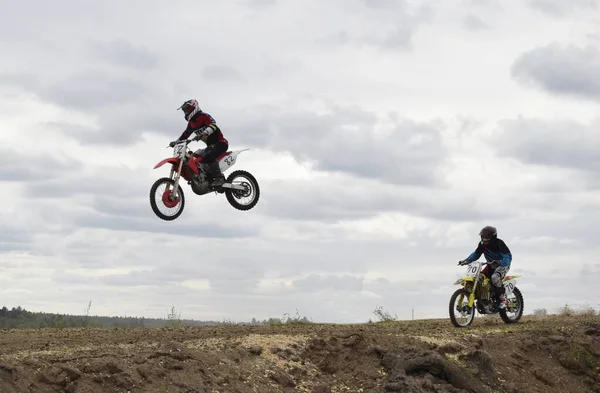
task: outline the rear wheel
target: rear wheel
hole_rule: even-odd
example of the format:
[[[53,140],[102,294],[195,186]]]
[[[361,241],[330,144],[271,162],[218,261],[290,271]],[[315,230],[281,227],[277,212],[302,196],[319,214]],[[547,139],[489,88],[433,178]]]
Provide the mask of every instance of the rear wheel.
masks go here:
[[[156,215],[163,220],[170,221],[174,220],[182,214],[185,204],[185,199],[183,190],[179,184],[178,187],[178,197],[173,200],[172,196],[174,189],[174,180],[166,177],[157,180],[151,187],[149,196],[151,208]]]
[[[449,306],[449,313],[452,324],[456,327],[467,327],[472,324],[475,314],[475,307],[468,307],[469,293],[464,288],[460,288],[453,293],[450,299]]]
[[[260,197],[260,189],[258,184],[253,175],[246,171],[240,170],[236,170],[227,177],[227,183],[233,184],[246,188],[243,191],[239,190],[226,189],[225,194],[230,205],[239,210],[245,211],[253,208],[257,204]]]
[[[515,287],[510,295],[507,296],[507,308],[499,311],[500,316],[505,323],[514,323],[518,322],[521,318],[523,314],[524,310],[524,302],[522,294],[519,289]]]

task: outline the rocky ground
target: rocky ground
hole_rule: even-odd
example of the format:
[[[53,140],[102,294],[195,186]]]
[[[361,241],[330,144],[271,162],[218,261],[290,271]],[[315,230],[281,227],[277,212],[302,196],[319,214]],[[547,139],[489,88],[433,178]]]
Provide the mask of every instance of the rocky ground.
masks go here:
[[[429,320],[377,323],[360,325],[331,325],[309,324],[270,326],[236,326],[148,329],[137,328],[91,329],[17,329],[0,331],[0,392],[141,392],[234,393],[304,392],[321,393],[348,392],[429,392],[448,393],[471,392],[546,392],[575,393],[600,392],[600,316],[571,316],[524,317],[517,325],[506,325],[498,318],[479,318],[467,329],[455,329],[448,320]]]

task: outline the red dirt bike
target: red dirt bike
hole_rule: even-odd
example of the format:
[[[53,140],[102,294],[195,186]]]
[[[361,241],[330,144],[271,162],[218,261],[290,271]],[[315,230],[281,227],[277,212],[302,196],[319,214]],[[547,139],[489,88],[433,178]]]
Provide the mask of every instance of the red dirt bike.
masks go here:
[[[202,195],[212,192],[225,194],[227,201],[236,209],[244,211],[249,210],[257,204],[260,196],[259,186],[253,175],[246,171],[240,170],[233,171],[226,179],[224,184],[215,188],[209,186],[208,173],[202,160],[203,149],[193,152],[186,146],[195,139],[177,141],[173,148],[173,157],[164,159],[155,165],[154,169],[158,168],[165,164],[171,164],[171,169],[169,177],[159,178],[150,188],[150,203],[153,211],[159,218],[169,221],[175,220],[182,214],[185,204],[185,196],[179,183],[182,177],[188,183],[195,194]],[[248,149],[234,151],[228,151],[217,157],[222,174],[233,166],[239,153]],[[242,198],[250,198],[245,204],[241,202]],[[162,212],[160,208],[168,208],[167,213]],[[163,185],[165,189],[160,189]]]

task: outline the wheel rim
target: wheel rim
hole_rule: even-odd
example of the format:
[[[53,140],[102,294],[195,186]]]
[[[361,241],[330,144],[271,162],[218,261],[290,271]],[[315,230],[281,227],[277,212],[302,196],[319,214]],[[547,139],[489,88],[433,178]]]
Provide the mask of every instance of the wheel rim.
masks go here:
[[[162,201],[165,206],[169,208],[174,208],[180,201],[180,197],[179,197],[175,199],[171,199],[172,191],[171,189],[167,189],[163,192],[162,197]]]
[[[172,188],[171,190],[172,185],[167,182],[162,182],[157,188],[154,196],[155,204],[158,209],[163,215],[168,216],[174,216],[181,210],[182,206],[182,202],[181,195],[175,200],[171,200]]]
[[[236,190],[232,190],[231,193],[239,204],[244,206],[249,205],[256,199],[256,189],[251,179],[243,175],[238,175],[233,179],[232,179],[230,184],[243,187],[246,189],[244,191]],[[247,197],[247,202],[241,202],[246,199]],[[244,180],[235,180],[241,178]]]
[[[467,295],[461,293],[456,297],[455,302],[453,306],[453,310],[454,318],[460,326],[466,326],[470,324],[474,316],[474,309],[469,307],[468,304],[469,299]]]

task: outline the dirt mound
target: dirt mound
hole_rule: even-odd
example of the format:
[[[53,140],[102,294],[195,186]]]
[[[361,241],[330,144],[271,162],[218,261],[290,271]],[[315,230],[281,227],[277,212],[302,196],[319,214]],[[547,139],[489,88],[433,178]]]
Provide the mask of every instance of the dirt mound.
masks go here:
[[[304,392],[319,393],[357,392],[457,393],[470,392],[570,392],[575,393],[600,392],[600,319],[596,317],[569,317],[549,316],[542,318],[526,317],[517,325],[506,325],[499,320],[480,318],[469,329],[456,329],[446,320],[433,320],[357,325],[335,325],[231,326],[170,329],[66,329],[4,330],[0,334],[0,393],[25,392],[139,392],[234,393]]]

